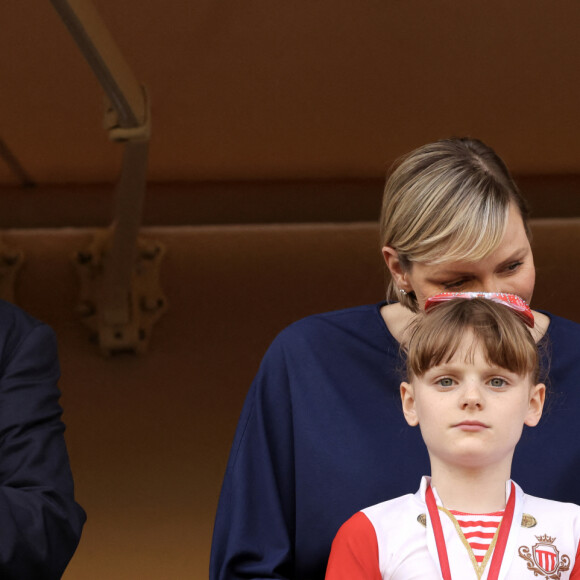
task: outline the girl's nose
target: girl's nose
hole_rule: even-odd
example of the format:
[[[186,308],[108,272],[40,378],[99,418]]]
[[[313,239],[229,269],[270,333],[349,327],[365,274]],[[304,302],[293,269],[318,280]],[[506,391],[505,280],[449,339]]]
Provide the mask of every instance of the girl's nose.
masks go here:
[[[483,408],[483,399],[481,395],[481,390],[479,385],[474,382],[469,382],[463,392],[463,395],[461,401],[461,407],[464,409],[470,408],[479,409]]]

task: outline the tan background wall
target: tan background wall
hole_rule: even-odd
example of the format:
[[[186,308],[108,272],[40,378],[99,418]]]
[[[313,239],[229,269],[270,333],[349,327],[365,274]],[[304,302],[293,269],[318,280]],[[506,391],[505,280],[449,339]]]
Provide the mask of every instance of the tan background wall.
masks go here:
[[[302,315],[381,299],[383,282],[374,226],[385,172],[393,160],[414,147],[438,138],[466,134],[484,139],[502,155],[532,201],[535,217],[580,217],[580,75],[580,3],[569,0],[542,2],[490,0],[478,3],[434,2],[430,0],[289,2],[260,0],[247,3],[175,0],[93,0],[139,81],[147,86],[153,107],[148,196],[144,216],[145,234],[165,241],[168,247],[161,278],[171,308],[153,332],[150,350],[145,356],[103,359],[76,318],[77,280],[69,257],[92,237],[88,228],[110,224],[113,186],[121,166],[121,146],[110,143],[103,128],[103,92],[49,2],[0,2],[0,79],[0,145],[8,146],[24,173],[0,159],[0,225],[8,242],[26,251],[26,262],[16,286],[18,303],[56,329],[61,347],[64,415],[79,499],[90,515],[79,550],[65,580],[206,578],[213,515],[229,447],[244,395],[265,349],[278,330]],[[537,224],[538,287],[535,304],[580,320],[577,306],[579,222]]]
[[[580,173],[580,152],[578,104],[580,100],[580,43],[580,4],[574,0],[465,2],[421,0],[324,0],[310,1],[254,0],[250,3],[178,0],[92,0],[139,81],[149,89],[152,106],[150,178],[154,182],[216,180],[381,178],[397,156],[426,142],[454,135],[475,135],[495,147],[515,173]],[[119,172],[121,149],[109,142],[103,128],[103,91],[49,2],[36,2],[32,11],[28,2],[1,2],[0,20],[4,25],[0,41],[2,90],[0,94],[1,136],[36,183],[112,183]],[[0,161],[0,184],[17,184],[20,180]]]
[[[107,359],[101,356],[74,312],[78,286],[70,255],[87,245],[93,232],[79,229],[6,231],[6,242],[25,251],[26,261],[18,280],[17,294],[20,305],[55,328],[60,342],[64,418],[79,500],[89,514],[81,545],[64,577],[68,580],[137,579],[144,580],[206,578],[213,517],[231,440],[246,391],[267,346],[278,331],[291,322],[310,313],[381,300],[383,290],[382,271],[374,223],[352,224],[147,228],[144,235],[167,244],[167,254],[162,267],[162,283],[171,307],[154,329],[149,352],[141,357],[122,355]],[[580,220],[559,220],[534,223],[539,279],[534,304],[580,320],[580,308],[577,304],[578,272],[576,250],[580,245]]]

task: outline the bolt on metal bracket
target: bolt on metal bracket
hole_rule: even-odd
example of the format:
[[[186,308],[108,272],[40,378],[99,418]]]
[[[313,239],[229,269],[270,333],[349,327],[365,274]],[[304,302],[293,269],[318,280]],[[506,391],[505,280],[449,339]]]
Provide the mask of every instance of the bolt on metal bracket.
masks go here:
[[[88,247],[76,253],[73,258],[80,282],[80,295],[77,309],[84,324],[93,332],[93,337],[98,343],[103,354],[134,353],[141,354],[146,351],[153,326],[167,308],[167,301],[160,287],[159,276],[160,265],[166,249],[161,243],[141,238],[137,238],[137,247],[128,288],[113,288],[113,294],[117,293],[116,300],[111,298],[111,288],[107,281],[107,272],[111,262],[111,248],[113,232],[107,230],[98,232]]]

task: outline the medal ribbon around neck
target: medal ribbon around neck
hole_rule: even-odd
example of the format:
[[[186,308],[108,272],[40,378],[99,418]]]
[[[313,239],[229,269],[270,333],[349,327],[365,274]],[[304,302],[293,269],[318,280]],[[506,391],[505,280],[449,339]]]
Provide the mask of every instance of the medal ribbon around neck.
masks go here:
[[[500,571],[503,558],[512,523],[515,506],[515,486],[512,481],[510,494],[502,520],[499,527],[498,536],[491,562],[488,576],[488,580],[497,580]],[[425,494],[426,502],[433,530],[440,564],[442,575],[444,580],[452,580],[448,556],[444,537],[438,509],[431,486],[428,483]]]

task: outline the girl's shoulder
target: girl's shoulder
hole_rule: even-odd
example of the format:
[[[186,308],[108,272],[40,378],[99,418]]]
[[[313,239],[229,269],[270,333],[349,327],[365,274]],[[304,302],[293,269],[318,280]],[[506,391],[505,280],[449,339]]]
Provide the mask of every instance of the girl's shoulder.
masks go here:
[[[532,554],[535,549],[550,550],[554,553],[559,553],[569,558],[575,558],[580,539],[580,506],[575,504],[562,502],[526,495],[524,499],[522,520],[518,538],[521,544],[520,551],[520,557],[526,559],[526,553]]]
[[[580,505],[543,498],[524,494],[525,510],[530,510],[545,518],[553,518],[557,519],[563,517],[569,519],[577,519],[580,525]]]
[[[368,507],[361,510],[373,524],[375,528],[397,528],[407,523],[424,525],[421,521],[421,514],[425,511],[425,507],[418,499],[417,494],[413,494],[409,493],[402,496],[396,497]]]

